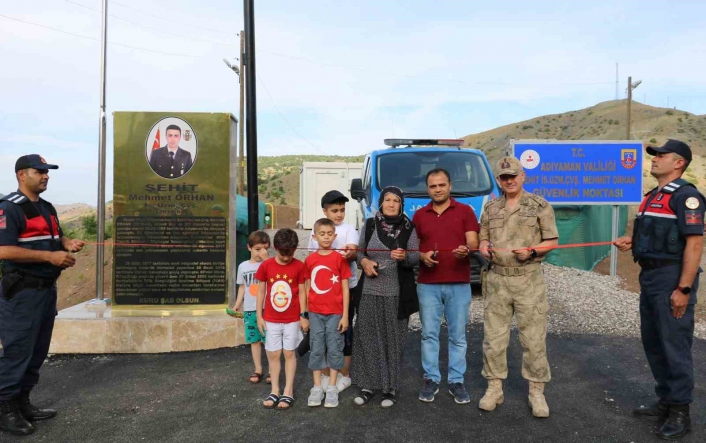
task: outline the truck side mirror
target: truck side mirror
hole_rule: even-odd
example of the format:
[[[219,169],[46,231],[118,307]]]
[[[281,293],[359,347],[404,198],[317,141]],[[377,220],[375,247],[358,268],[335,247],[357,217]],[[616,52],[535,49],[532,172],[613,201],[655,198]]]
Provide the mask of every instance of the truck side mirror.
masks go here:
[[[359,201],[365,198],[365,192],[362,185],[362,179],[356,178],[351,180],[351,184],[350,193],[353,198]]]

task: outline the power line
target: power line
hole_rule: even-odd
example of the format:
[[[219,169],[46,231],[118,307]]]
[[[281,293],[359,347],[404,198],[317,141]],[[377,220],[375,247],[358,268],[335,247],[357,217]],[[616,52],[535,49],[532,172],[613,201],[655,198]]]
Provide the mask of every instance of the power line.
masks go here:
[[[386,71],[374,70],[352,66],[341,65],[328,62],[323,62],[312,59],[260,49],[256,51],[268,54],[319,65],[347,70],[354,70],[364,72],[389,75],[390,76],[401,77],[413,79],[426,78],[424,75],[412,75]],[[467,85],[505,86],[513,86],[518,85],[515,83],[484,81],[479,81],[471,82],[453,79],[444,79],[444,81]],[[587,82],[565,83],[556,83],[552,82],[553,85],[574,86],[604,85],[614,83],[611,81],[605,81],[601,82]]]
[[[161,20],[163,20],[166,18],[144,11],[140,10],[125,4],[112,0],[111,3],[133,11]],[[182,25],[206,31],[223,34],[230,35],[234,35],[238,33],[227,32],[219,30],[197,26],[186,22],[181,22],[170,20],[170,22],[182,24]]]
[[[196,38],[180,34],[173,33],[159,29],[148,26],[132,21],[123,18],[112,14],[108,14],[109,16],[133,25],[164,34],[170,35],[191,40],[208,43],[221,45],[231,47],[236,47],[237,45]],[[65,2],[90,10],[98,13],[102,13],[102,11],[80,3],[70,0],[64,0]]]
[[[303,57],[293,56],[286,54],[259,49],[256,51],[290,59],[303,61],[309,63],[341,69],[358,71],[414,79],[427,78],[421,75],[417,76],[393,72],[374,70],[319,61]],[[204,56],[168,52],[133,46],[112,42],[108,42],[112,45],[159,54],[192,58],[201,58]],[[78,37],[95,41],[101,41],[98,39],[27,21],[0,14],[1,17],[31,25]],[[452,79],[445,79],[444,81],[460,84],[467,85],[506,86],[513,86],[518,84],[509,83],[484,81],[470,82]],[[555,84],[567,86],[578,86],[611,84],[613,82],[587,82],[585,83],[555,83]],[[212,43],[228,46],[236,46],[207,40],[202,40],[177,34],[170,34],[180,37]],[[115,16],[114,17],[132,24],[156,31],[163,32],[163,31],[153,28]],[[70,3],[95,11],[93,8],[68,0],[64,0]],[[113,3],[133,9],[120,3],[113,1]],[[144,13],[153,17],[160,18],[148,13]]]
[[[314,145],[297,131],[294,128],[289,122],[277,106],[272,96],[263,81],[259,74],[257,74],[258,80],[263,87],[273,105],[280,117],[294,134],[306,142],[310,146],[317,151],[324,155],[331,155],[326,153],[325,153]]]
[[[89,40],[100,42],[100,39],[82,35],[70,32],[44,25],[0,14],[0,17],[30,25],[77,37]],[[116,46],[132,49],[148,52],[174,56],[178,56],[192,58],[203,58],[203,56],[190,55],[188,54],[172,53],[156,50],[113,42],[107,42],[110,44]]]

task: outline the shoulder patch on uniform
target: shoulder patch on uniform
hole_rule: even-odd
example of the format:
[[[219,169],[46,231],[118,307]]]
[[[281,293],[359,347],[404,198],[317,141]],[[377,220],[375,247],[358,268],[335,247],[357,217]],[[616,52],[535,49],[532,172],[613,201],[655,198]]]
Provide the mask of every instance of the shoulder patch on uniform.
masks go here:
[[[491,206],[494,205],[500,201],[500,197],[498,197],[488,201],[486,204],[486,208]]]
[[[685,213],[685,221],[686,225],[702,225],[703,221],[701,211],[695,210],[686,210]]]
[[[7,201],[15,204],[19,204],[23,203],[28,200],[26,197],[21,194],[19,194],[15,192],[12,193],[7,195],[1,198],[0,200],[5,201]]]
[[[548,201],[544,198],[541,196],[534,194],[529,194],[530,198],[536,202],[542,207],[546,207],[548,205]]]
[[[687,208],[692,209],[697,209],[700,205],[698,198],[694,197],[690,197],[686,199],[685,204]]]

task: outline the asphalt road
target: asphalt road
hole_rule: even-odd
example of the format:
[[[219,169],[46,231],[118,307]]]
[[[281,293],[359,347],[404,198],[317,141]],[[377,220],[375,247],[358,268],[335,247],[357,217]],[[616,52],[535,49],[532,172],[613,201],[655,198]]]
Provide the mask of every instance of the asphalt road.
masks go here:
[[[470,405],[455,405],[444,384],[434,403],[421,403],[417,398],[422,379],[419,332],[409,334],[403,370],[404,378],[397,405],[386,411],[379,407],[379,395],[364,407],[354,407],[352,400],[357,390],[354,386],[341,394],[341,404],[337,409],[308,408],[306,401],[311,383],[306,356],[299,363],[295,387],[296,403],[289,411],[265,410],[260,403],[269,392],[267,384],[252,385],[245,380],[251,371],[250,353],[247,347],[200,352],[152,355],[61,356],[51,358],[44,366],[40,383],[32,398],[40,406],[59,408],[60,415],[53,420],[38,423],[38,429],[32,436],[23,438],[0,434],[0,441],[93,442],[119,442],[322,441],[455,442],[463,441],[506,442],[545,441],[568,442],[605,441],[628,442],[661,441],[652,435],[650,424],[631,417],[632,407],[653,401],[653,385],[639,340],[591,335],[549,336],[548,345],[553,378],[545,391],[552,414],[548,419],[534,419],[526,402],[527,385],[520,375],[521,353],[516,334],[512,338],[509,353],[510,377],[505,386],[505,403],[492,413],[481,412],[476,406],[485,389],[485,380],[480,376],[482,331],[479,326],[471,326],[469,332],[467,385],[473,398]],[[696,442],[706,439],[704,428],[706,393],[703,382],[706,375],[706,342],[697,340],[694,345],[697,384],[692,412],[694,431],[683,441]]]

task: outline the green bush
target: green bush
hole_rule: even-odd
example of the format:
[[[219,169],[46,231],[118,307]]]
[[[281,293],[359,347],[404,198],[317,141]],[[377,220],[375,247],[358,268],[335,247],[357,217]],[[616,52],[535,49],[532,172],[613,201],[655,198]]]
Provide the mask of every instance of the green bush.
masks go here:
[[[92,214],[81,217],[81,225],[85,235],[88,237],[95,238],[97,237],[97,219],[95,214]]]
[[[657,143],[657,140],[655,138],[651,138],[650,141],[650,143]]]
[[[666,115],[674,115],[674,112],[671,110],[667,110],[666,113]]]
[[[531,125],[523,125],[522,128],[524,130],[531,129],[535,128]]]

